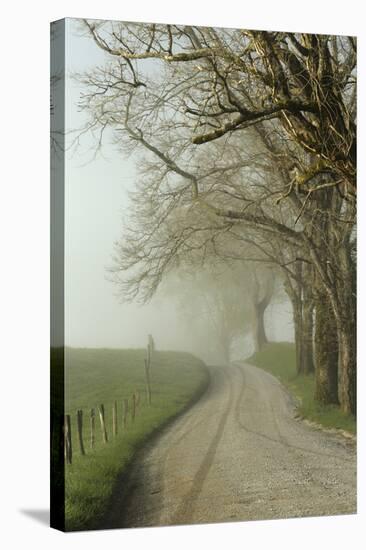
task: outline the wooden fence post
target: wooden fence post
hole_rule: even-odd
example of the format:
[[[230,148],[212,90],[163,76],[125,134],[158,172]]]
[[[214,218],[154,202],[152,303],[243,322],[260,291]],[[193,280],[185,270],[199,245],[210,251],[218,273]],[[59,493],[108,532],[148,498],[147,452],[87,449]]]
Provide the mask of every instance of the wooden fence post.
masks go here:
[[[65,415],[64,420],[64,445],[65,461],[68,465],[72,463],[72,451],[71,430],[71,424],[70,415]]]
[[[152,348],[151,350],[151,345],[152,344],[148,343],[147,348],[147,355],[146,357],[147,363],[150,369],[151,359],[151,354]]]
[[[83,411],[81,410],[77,410],[77,424],[78,438],[81,455],[86,455],[83,440]]]
[[[106,443],[108,442],[107,429],[106,431],[105,420],[105,413],[104,406],[102,403],[99,407],[99,414],[101,426],[102,434],[103,438],[103,442]]]
[[[133,423],[135,419],[136,407],[136,402],[135,393],[133,393],[132,398],[132,404],[131,417]]]
[[[95,440],[95,411],[93,407],[90,411],[90,446],[92,450],[94,448]]]
[[[151,405],[151,394],[150,375],[150,367],[147,359],[145,359],[145,368],[146,384],[147,400],[149,405]]]
[[[128,407],[128,399],[124,399],[123,419],[124,429],[128,428],[127,427],[127,423]]]
[[[112,417],[113,435],[116,436],[117,436],[118,430],[117,409],[117,401],[114,401],[113,407],[112,410]]]
[[[150,333],[148,336],[148,340],[150,348],[151,353],[152,352],[155,351],[155,343],[152,335]]]

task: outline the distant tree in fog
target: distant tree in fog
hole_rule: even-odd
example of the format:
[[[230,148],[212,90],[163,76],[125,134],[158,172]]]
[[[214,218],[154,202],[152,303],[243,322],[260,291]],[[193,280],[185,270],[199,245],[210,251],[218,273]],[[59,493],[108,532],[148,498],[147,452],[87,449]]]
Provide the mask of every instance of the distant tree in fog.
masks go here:
[[[298,327],[315,312],[314,336],[315,346],[316,398],[324,402],[339,402],[343,411],[354,413],[356,404],[355,279],[356,152],[356,40],[351,37],[162,25],[85,22],[85,28],[97,45],[108,54],[109,62],[80,78],[88,88],[80,106],[90,115],[84,131],[95,133],[99,147],[105,128],[113,128],[116,146],[126,154],[133,152],[140,156],[140,174],[127,231],[117,246],[115,255],[114,278],[124,296],[146,300],[153,295],[164,277],[181,266],[189,257],[199,255],[202,262],[218,253],[232,236],[230,248],[236,254],[238,238],[251,244],[267,256],[266,262],[281,267],[294,309],[294,320]]]

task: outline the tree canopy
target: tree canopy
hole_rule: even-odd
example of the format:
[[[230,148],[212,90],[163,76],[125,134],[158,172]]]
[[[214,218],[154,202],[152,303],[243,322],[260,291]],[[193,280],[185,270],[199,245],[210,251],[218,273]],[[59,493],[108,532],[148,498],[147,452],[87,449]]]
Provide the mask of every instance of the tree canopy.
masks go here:
[[[332,318],[328,329],[337,333],[338,359],[329,369],[340,369],[339,401],[346,412],[355,411],[355,275],[356,163],[356,40],[352,37],[166,25],[84,21],[86,32],[107,55],[107,63],[80,77],[87,88],[79,103],[89,116],[84,130],[93,132],[100,147],[106,129],[112,129],[116,146],[125,154],[139,154],[139,180],[132,198],[131,215],[123,239],[117,244],[113,269],[114,278],[125,296],[147,300],[153,295],[165,275],[183,264],[203,263],[211,256],[227,259],[261,261],[281,268],[299,322],[304,323],[304,303],[314,304],[320,320],[322,305],[327,304],[326,319]],[[318,341],[318,358],[327,356],[319,348],[328,341],[326,333]]]

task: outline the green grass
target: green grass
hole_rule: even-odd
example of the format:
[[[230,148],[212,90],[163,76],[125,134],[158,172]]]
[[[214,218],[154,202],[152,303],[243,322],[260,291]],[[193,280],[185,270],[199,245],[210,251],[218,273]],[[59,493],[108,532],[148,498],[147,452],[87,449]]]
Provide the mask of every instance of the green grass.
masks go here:
[[[203,392],[208,382],[208,373],[203,362],[187,353],[175,352],[154,352],[151,367],[152,405],[148,406],[146,399],[144,366],[145,350],[75,349],[66,349],[65,354],[65,408],[67,413],[71,414],[72,424],[73,461],[71,465],[66,465],[66,530],[74,530],[94,528],[102,517],[109,502],[118,477],[127,471],[137,451],[148,437],[170,419],[178,414]],[[107,444],[103,444],[98,415],[95,419],[96,433],[96,444],[94,449],[90,451],[89,436],[90,407],[96,408],[101,403],[105,405],[107,430],[109,439]],[[122,425],[122,403],[124,398],[130,398],[136,390],[142,395],[134,424],[129,417],[127,428],[124,432]],[[76,409],[82,409],[84,414],[84,439],[87,455],[81,457],[76,438]],[[118,403],[119,432],[116,438],[112,436],[112,405],[115,399]]]
[[[295,345],[291,343],[268,343],[263,350],[254,354],[246,361],[269,372],[280,380],[296,398],[299,403],[298,412],[301,416],[324,426],[324,427],[341,429],[352,433],[356,433],[356,422],[353,416],[343,414],[337,406],[333,405],[322,405],[314,400],[315,379],[313,375],[297,375],[296,370]]]

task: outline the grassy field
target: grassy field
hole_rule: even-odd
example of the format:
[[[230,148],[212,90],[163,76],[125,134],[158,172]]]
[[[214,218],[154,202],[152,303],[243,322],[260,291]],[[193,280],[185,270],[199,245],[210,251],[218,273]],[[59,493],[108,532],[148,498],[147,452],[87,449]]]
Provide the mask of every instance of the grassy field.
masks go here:
[[[356,423],[354,417],[343,414],[336,405],[331,405],[324,406],[314,401],[314,376],[297,376],[296,372],[295,353],[295,346],[291,343],[268,343],[262,351],[256,353],[248,359],[246,361],[267,371],[278,378],[289,390],[297,399],[299,403],[298,412],[301,416],[329,428],[338,428],[352,433],[356,433]]]
[[[72,465],[66,465],[66,530],[73,530],[94,528],[102,516],[110,499],[117,477],[126,472],[136,452],[147,437],[186,407],[204,391],[208,381],[208,373],[203,362],[187,353],[173,352],[154,352],[151,367],[152,405],[148,406],[146,398],[144,366],[145,350],[67,349],[65,353],[65,409],[72,417],[72,442],[74,451]],[[96,437],[96,447],[91,451],[89,437],[90,407],[97,408],[102,402],[105,406],[107,431],[109,440],[108,444],[103,443],[98,415],[95,419]],[[134,391],[139,391],[141,396],[140,403],[134,424],[129,417],[126,431],[122,425],[122,405],[124,397],[130,399]],[[82,409],[84,416],[84,439],[87,456],[81,456],[76,437],[76,409]],[[119,433],[116,438],[112,436],[112,405],[115,399],[118,404]]]

